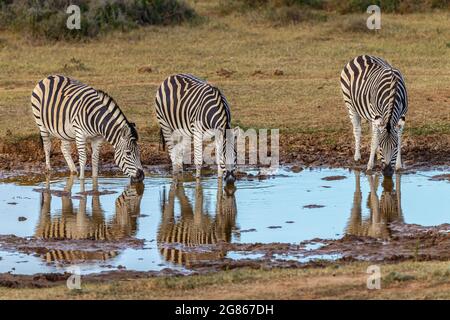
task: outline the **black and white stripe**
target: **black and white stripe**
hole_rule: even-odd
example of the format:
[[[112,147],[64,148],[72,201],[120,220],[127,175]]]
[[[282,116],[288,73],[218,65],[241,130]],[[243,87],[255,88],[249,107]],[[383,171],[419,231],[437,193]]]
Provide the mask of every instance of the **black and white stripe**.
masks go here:
[[[406,88],[402,74],[381,58],[367,55],[363,55],[355,58],[348,63],[341,72],[341,85],[344,101],[348,109],[349,115],[352,122],[355,139],[355,161],[360,160],[361,118],[368,120],[372,126],[372,136],[371,151],[367,169],[371,170],[374,166],[375,154],[378,149],[381,156],[385,172],[389,172],[394,162],[396,170],[401,169],[402,165],[401,156],[401,140],[408,104]]]
[[[369,215],[364,217],[362,207],[363,199],[361,189],[360,172],[355,170],[355,190],[353,200],[353,206],[351,210],[351,214],[346,227],[346,234],[368,237],[367,236],[384,239],[389,239],[391,236],[390,225],[393,221],[403,223],[404,219],[401,204],[401,175],[397,173],[395,181],[395,189],[392,177],[384,177],[382,185],[383,189],[380,197],[377,193],[380,176],[376,176],[368,175],[367,178],[369,183],[370,189],[367,199],[367,206],[369,210]]]
[[[46,160],[46,170],[50,170],[51,137],[55,137],[61,140],[61,150],[72,173],[76,173],[76,168],[70,153],[70,143],[75,140],[79,156],[80,170],[80,179],[83,179],[86,161],[86,144],[90,141],[92,148],[92,176],[96,177],[98,173],[98,162],[101,143],[105,140],[112,144],[115,150],[114,156],[116,163],[124,173],[133,179],[140,181],[144,178],[137,142],[138,138],[135,126],[127,120],[124,114],[114,100],[104,92],[64,76],[54,75],[41,80],[33,90],[31,98],[32,110],[42,138]]]
[[[191,144],[190,138],[194,137],[194,159],[197,177],[199,177],[202,163],[202,140],[208,137],[215,136],[216,148],[216,156],[218,167],[218,175],[222,176],[225,171],[225,180],[231,183],[235,181],[234,173],[236,162],[236,152],[234,140],[234,130],[231,130],[231,117],[229,105],[225,97],[219,89],[191,75],[185,74],[178,74],[169,77],[163,81],[156,94],[156,115],[161,128],[161,136],[167,144],[171,158],[174,171],[182,170],[184,152]],[[189,137],[188,145],[176,141],[180,137]]]
[[[228,192],[222,185],[222,180],[219,179],[217,193],[214,218],[209,212],[207,208],[210,207],[205,200],[201,183],[197,180],[195,191],[195,199],[193,205],[186,194],[182,182],[174,180],[167,196],[164,188],[161,199],[161,207],[162,217],[158,232],[157,240],[160,251],[165,260],[170,262],[188,266],[196,260],[214,260],[221,259],[226,255],[226,251],[216,244],[223,242],[227,243],[231,242],[232,232],[237,229],[236,224],[237,207],[234,192]],[[175,214],[175,207],[177,202],[179,203],[181,214],[177,217]]]

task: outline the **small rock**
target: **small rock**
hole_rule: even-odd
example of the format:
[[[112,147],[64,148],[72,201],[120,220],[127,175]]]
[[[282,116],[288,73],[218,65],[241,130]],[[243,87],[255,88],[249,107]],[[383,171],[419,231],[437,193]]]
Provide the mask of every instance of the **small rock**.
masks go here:
[[[138,68],[138,72],[141,73],[150,73],[154,70],[149,66],[142,66]]]
[[[322,178],[322,180],[329,181],[342,180],[348,178],[344,176],[335,175],[337,176],[329,176]]]
[[[280,76],[284,75],[284,72],[281,70],[277,69],[274,71],[274,75],[276,76]]]
[[[229,77],[236,72],[234,71],[229,70],[222,68],[216,71],[216,73],[217,75],[225,77]]]
[[[324,205],[310,204],[311,205],[306,205],[302,207],[305,208],[310,209],[317,208],[321,208],[325,207]]]

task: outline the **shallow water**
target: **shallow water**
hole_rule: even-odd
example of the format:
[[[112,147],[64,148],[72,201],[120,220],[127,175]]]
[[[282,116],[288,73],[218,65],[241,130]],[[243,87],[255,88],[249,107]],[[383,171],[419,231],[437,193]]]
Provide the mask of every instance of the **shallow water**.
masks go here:
[[[393,221],[430,226],[450,222],[450,183],[446,181],[431,181],[430,177],[443,172],[429,171],[397,176],[391,179],[340,169],[307,170],[297,173],[282,170],[274,177],[262,180],[251,176],[236,182],[236,193],[224,192],[215,178],[204,178],[200,185],[193,181],[174,183],[170,177],[147,177],[144,190],[128,187],[128,178],[99,178],[98,193],[80,194],[80,183],[76,178],[69,194],[70,179],[51,181],[50,192],[43,192],[46,183],[30,186],[13,184],[0,184],[0,235],[12,234],[21,237],[34,237],[51,241],[52,245],[61,241],[67,244],[61,248],[29,249],[20,252],[6,249],[0,245],[0,272],[31,274],[39,272],[65,272],[70,265],[76,265],[83,274],[112,270],[124,267],[129,270],[146,271],[170,268],[188,272],[190,263],[195,260],[236,259],[259,258],[258,254],[220,250],[214,244],[221,241],[236,243],[268,243],[277,242],[296,243],[317,238],[336,239],[348,234],[389,239],[390,233],[388,223]],[[303,257],[280,256],[275,259],[306,261]],[[144,239],[142,245],[126,245],[130,239]],[[78,248],[78,242],[88,239],[95,247],[86,247],[86,241]],[[86,190],[92,190],[92,184],[87,179]],[[313,258],[336,259],[339,255]],[[310,245],[312,249],[320,245]],[[322,178],[340,176],[330,179]]]

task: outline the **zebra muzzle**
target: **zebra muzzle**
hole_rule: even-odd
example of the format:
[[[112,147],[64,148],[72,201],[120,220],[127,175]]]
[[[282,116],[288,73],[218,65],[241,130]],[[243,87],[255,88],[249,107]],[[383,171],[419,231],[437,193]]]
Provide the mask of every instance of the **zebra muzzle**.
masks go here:
[[[141,169],[138,169],[135,176],[133,177],[131,177],[131,182],[134,183],[138,183],[143,181],[145,176],[144,173],[145,172]]]
[[[236,178],[233,171],[227,171],[225,175],[224,179],[227,185],[233,185],[236,180]]]
[[[383,164],[383,165],[382,169],[383,173],[384,176],[388,176],[388,177],[392,176],[394,171],[392,165],[390,164]]]

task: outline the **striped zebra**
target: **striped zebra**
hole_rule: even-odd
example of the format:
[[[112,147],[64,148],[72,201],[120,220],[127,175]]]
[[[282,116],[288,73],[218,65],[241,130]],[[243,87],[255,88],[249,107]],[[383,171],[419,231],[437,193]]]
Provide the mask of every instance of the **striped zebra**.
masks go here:
[[[382,185],[383,189],[381,196],[376,195],[379,183],[379,176],[368,176],[370,191],[367,200],[367,206],[370,212],[369,216],[365,218],[362,213],[362,198],[360,178],[360,172],[355,170],[355,189],[351,213],[346,230],[346,234],[367,237],[367,236],[385,239],[389,239],[391,235],[389,224],[393,222],[404,222],[403,214],[401,206],[401,178],[400,174],[396,174],[395,185],[395,190],[392,177],[384,177]]]
[[[224,178],[228,185],[235,182],[236,150],[234,138],[238,128],[231,130],[231,115],[229,106],[225,97],[219,89],[189,74],[178,74],[170,76],[164,80],[157,91],[155,101],[156,114],[160,127],[160,134],[163,145],[167,144],[173,167],[174,173],[182,171],[184,154],[191,145],[191,136],[194,141],[194,159],[196,170],[196,176],[200,178],[201,167],[203,162],[202,151],[202,141],[215,135],[216,157],[218,168],[218,176],[222,177],[225,171]],[[182,139],[181,143],[180,138],[187,137],[190,139]]]
[[[164,189],[161,201],[161,207],[162,217],[158,232],[157,240],[160,251],[165,260],[174,263],[182,265],[189,266],[196,261],[203,260],[217,260],[225,257],[226,251],[221,247],[216,247],[220,242],[230,243],[233,230],[236,230],[236,219],[237,209],[235,195],[232,189],[230,193],[230,188],[223,188],[221,178],[218,183],[215,213],[214,217],[210,215],[205,204],[202,186],[199,181],[196,182],[194,206],[186,194],[182,182],[174,179],[167,198]],[[181,214],[178,218],[175,215],[175,204],[177,199],[179,203]],[[199,246],[208,246],[207,250],[204,248],[198,249]]]
[[[71,142],[75,141],[78,150],[80,170],[80,179],[84,179],[84,175],[86,160],[86,144],[90,142],[92,149],[92,176],[97,178],[100,147],[104,139],[111,144],[115,150],[114,158],[116,163],[126,175],[130,177],[135,182],[144,180],[144,176],[137,143],[138,135],[134,124],[129,122],[115,101],[107,94],[101,90],[97,90],[76,80],[61,75],[52,75],[38,82],[31,95],[31,101],[32,109],[36,123],[39,128],[44,148],[46,163],[46,171],[50,171],[51,136],[61,140],[61,150],[71,172],[76,174],[77,170],[71,156]]]
[[[134,184],[128,186],[117,198],[115,202],[115,214],[109,220],[105,218],[105,215],[101,205],[99,191],[94,187],[92,194],[92,201],[91,214],[88,213],[87,204],[88,197],[81,186],[82,194],[80,198],[78,208],[74,208],[71,191],[73,183],[73,175],[67,181],[64,192],[55,192],[61,196],[62,208],[60,214],[52,214],[51,209],[52,195],[51,197],[52,190],[46,190],[42,193],[41,204],[41,211],[38,224],[35,232],[35,236],[42,239],[61,240],[83,239],[84,240],[102,240],[111,241],[134,237],[137,231],[137,219],[140,213],[140,205],[144,189]]]
[[[370,170],[374,167],[375,155],[378,149],[382,162],[384,174],[392,174],[392,167],[395,162],[395,170],[402,169],[401,152],[402,133],[408,106],[407,93],[403,77],[399,70],[394,68],[385,61],[377,57],[367,55],[363,55],[355,58],[348,63],[341,72],[341,86],[345,104],[348,110],[353,127],[353,131],[355,139],[355,152],[354,157],[355,161],[360,161],[361,118],[368,120],[372,126],[372,139],[369,159],[367,169]]]

